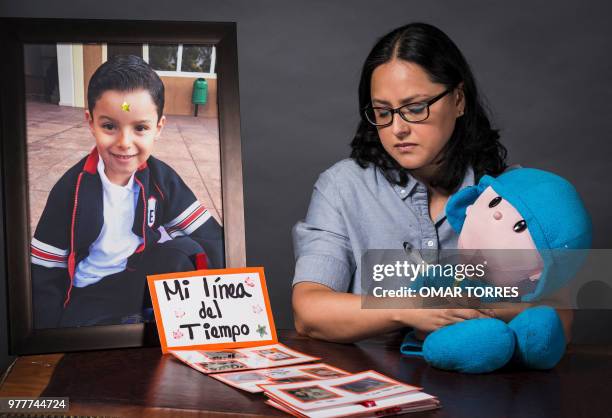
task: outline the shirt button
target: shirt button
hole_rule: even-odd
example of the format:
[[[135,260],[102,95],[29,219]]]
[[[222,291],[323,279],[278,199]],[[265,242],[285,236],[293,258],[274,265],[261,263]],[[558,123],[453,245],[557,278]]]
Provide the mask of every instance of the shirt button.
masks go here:
[[[430,247],[434,245],[434,242],[431,240],[430,239],[427,243],[428,246]]]
[[[403,189],[401,189],[400,192],[401,194],[405,194],[407,192]]]

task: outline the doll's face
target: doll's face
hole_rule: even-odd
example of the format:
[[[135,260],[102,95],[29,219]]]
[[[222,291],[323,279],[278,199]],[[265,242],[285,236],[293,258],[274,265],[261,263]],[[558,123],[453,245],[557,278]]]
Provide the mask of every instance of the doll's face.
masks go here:
[[[492,187],[488,187],[473,204],[466,209],[466,218],[459,237],[458,248],[466,250],[478,250],[487,261],[487,281],[500,285],[508,285],[529,278],[536,281],[542,270],[543,263],[529,231],[529,227],[523,219],[520,213],[506,200],[499,196]]]
[[[459,248],[464,249],[535,249],[536,247],[529,232],[528,226],[518,211],[506,200],[502,198],[489,186],[472,205],[467,207],[465,222],[459,238]]]

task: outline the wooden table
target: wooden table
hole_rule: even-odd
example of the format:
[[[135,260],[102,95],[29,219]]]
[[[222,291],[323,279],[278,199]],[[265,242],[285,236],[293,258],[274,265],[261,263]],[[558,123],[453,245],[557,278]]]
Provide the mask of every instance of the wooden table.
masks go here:
[[[405,382],[423,387],[425,392],[438,396],[443,406],[440,410],[408,415],[412,417],[575,417],[579,416],[602,417],[611,415],[612,346],[571,346],[561,363],[552,371],[534,371],[506,370],[486,375],[465,375],[437,370],[430,367],[421,359],[399,355],[399,335],[393,334],[352,345],[328,343],[297,336],[294,331],[281,331],[278,336],[282,342],[293,348],[321,358],[326,362],[352,372],[373,369]],[[0,396],[70,396],[70,416],[85,415],[124,417],[241,417],[284,416],[264,403],[264,395],[240,391],[191,369],[169,356],[162,356],[158,347],[19,357],[9,371],[0,387]]]

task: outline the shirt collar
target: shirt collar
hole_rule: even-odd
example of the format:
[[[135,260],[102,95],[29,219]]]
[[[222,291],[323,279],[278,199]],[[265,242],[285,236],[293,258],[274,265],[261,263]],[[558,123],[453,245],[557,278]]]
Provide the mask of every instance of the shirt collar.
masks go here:
[[[469,186],[473,186],[475,183],[475,175],[472,167],[468,166],[462,182],[458,190],[457,191]]]
[[[400,186],[396,184],[392,185],[395,192],[401,199],[405,200],[408,196],[412,195],[415,189],[420,183],[415,177],[408,173],[408,181],[405,187]],[[474,185],[475,179],[474,171],[470,165],[467,168],[461,184],[457,190],[460,190],[466,187]]]
[[[121,186],[113,183],[109,180],[104,170],[105,166],[103,159],[101,157],[98,159],[97,170],[101,179],[103,185],[108,186],[110,185],[116,187],[125,189],[130,191],[134,191],[134,172],[125,186]]]
[[[458,191],[466,187],[473,186],[475,183],[475,177],[473,169],[471,166],[468,166],[465,174],[461,184],[457,190]],[[446,219],[446,205],[449,203],[447,199],[444,209],[436,219],[434,223],[437,225]],[[450,201],[450,196],[449,199]]]
[[[416,187],[420,183],[412,175],[408,174],[408,180],[407,185],[403,187],[397,184],[393,185],[394,190],[398,196],[402,199],[404,199],[411,195]]]

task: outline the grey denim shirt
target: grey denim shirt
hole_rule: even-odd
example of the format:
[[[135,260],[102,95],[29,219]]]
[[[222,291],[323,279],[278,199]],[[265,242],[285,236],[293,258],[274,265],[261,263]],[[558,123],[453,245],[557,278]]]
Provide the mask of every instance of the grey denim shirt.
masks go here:
[[[316,183],[305,220],[298,222],[293,229],[293,242],[296,261],[293,285],[302,282],[313,282],[322,284],[336,291],[361,294],[360,270],[362,253],[369,249],[387,249],[402,250],[405,242],[416,249],[456,249],[458,236],[447,221],[444,211],[434,222],[429,215],[427,187],[410,175],[406,188],[391,184],[384,176],[381,170],[372,165],[363,170],[353,159],[346,159],[337,163],[320,175]],[[474,185],[474,171],[469,167],[459,188]]]

